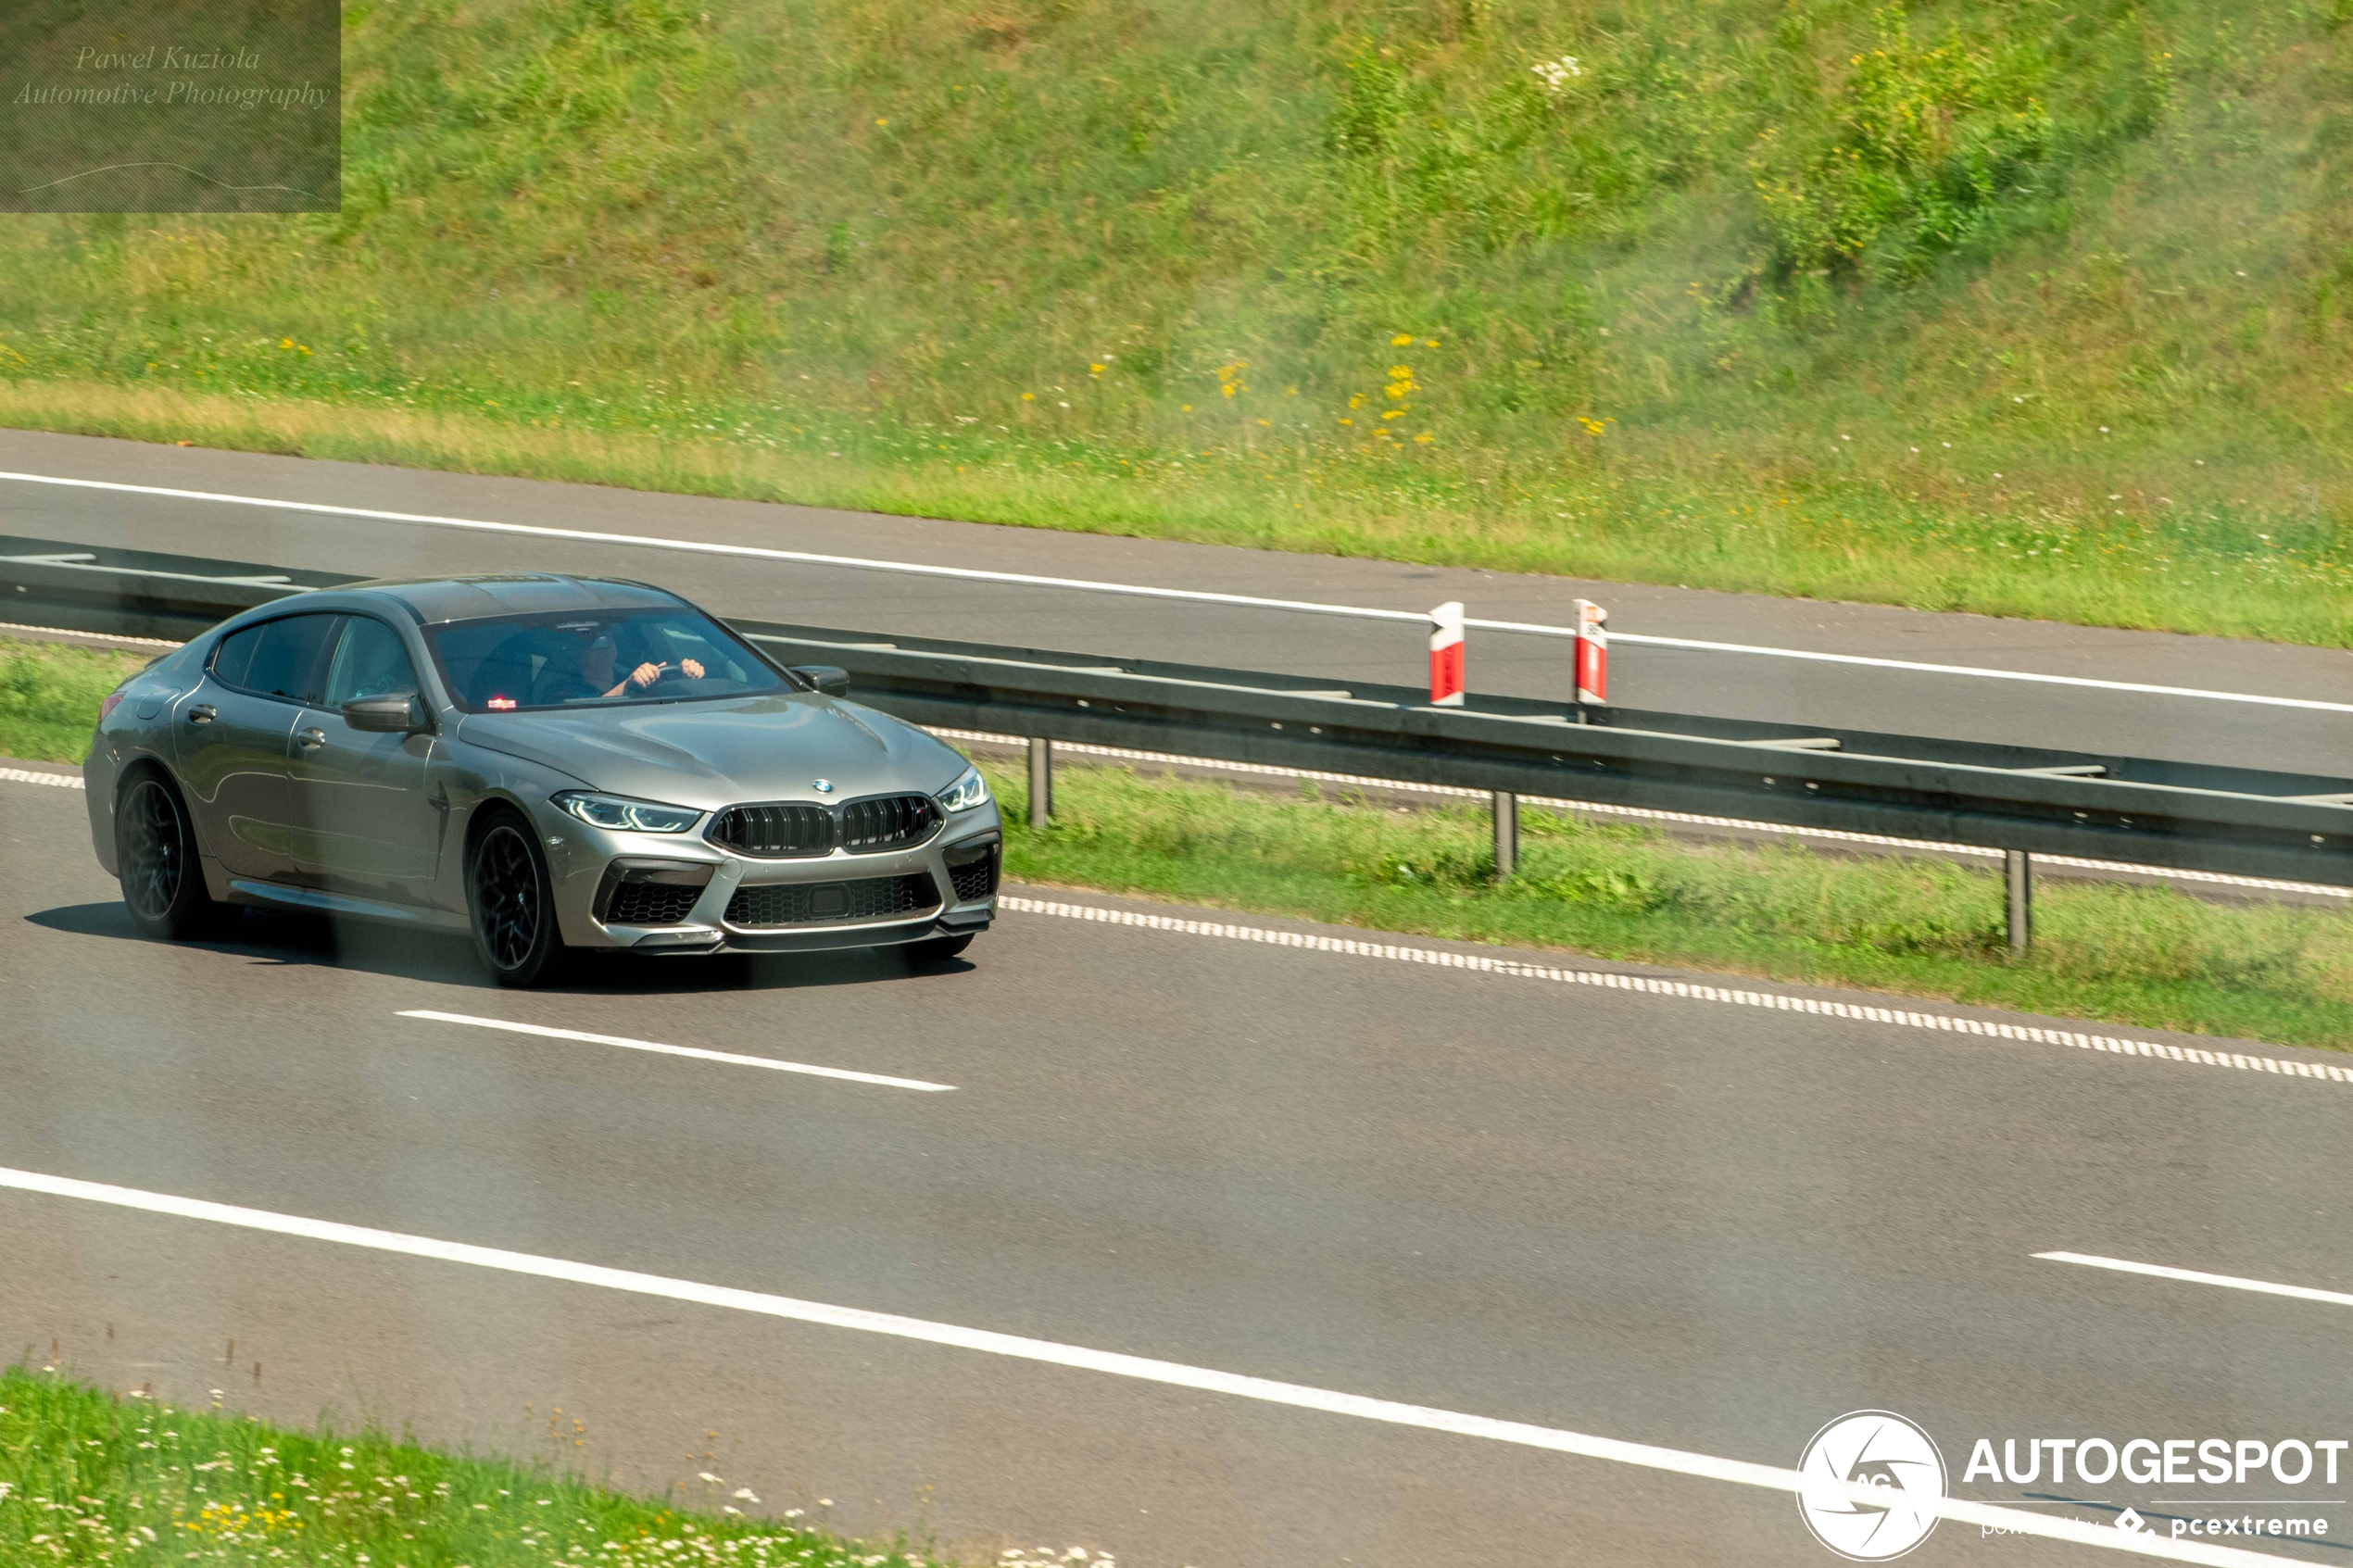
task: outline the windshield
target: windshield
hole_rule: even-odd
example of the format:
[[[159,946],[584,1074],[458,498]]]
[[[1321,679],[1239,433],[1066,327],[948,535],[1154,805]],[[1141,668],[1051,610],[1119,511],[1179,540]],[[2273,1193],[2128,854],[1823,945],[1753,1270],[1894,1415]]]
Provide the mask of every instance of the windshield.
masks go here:
[[[682,606],[665,609],[510,617],[449,623],[427,629],[426,637],[456,703],[471,712],[494,712],[539,709],[612,702],[692,700],[789,689],[786,680],[732,634],[698,610]]]

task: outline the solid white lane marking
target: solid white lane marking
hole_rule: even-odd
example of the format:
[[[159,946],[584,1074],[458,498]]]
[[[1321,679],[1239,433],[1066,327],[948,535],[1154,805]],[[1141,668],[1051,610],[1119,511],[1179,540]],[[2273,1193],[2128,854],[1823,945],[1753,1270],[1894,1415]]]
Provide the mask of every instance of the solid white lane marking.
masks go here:
[[[575,1042],[596,1044],[671,1056],[925,1092],[952,1092],[956,1085],[653,1042],[429,1010],[409,1010],[397,1013],[402,1017]]]
[[[159,486],[0,470],[0,480],[456,529],[980,582],[1408,623],[1427,627],[1428,617],[1420,612],[861,558],[646,535],[514,523]],[[1612,642],[1750,656],[1781,658],[1902,671],[2328,711],[2353,713],[2353,704],[1905,660],[1613,632]],[[1572,627],[1467,618],[1468,628],[1564,638],[1575,635]]]
[[[1426,624],[1428,617],[1422,613],[1066,578],[1055,576],[941,566],[637,534],[524,524],[176,488],[0,470],[0,480],[354,518],[396,521],[418,525],[730,557],[1098,593]]]
[[[0,781],[20,783],[79,789],[86,788],[85,781],[79,774],[62,774],[12,767],[0,767]]]
[[[1465,1413],[1079,1346],[532,1254],[285,1214],[37,1173],[0,1168],[0,1186],[157,1214],[731,1310],[827,1327],[851,1330],[1407,1427],[1472,1437],[1794,1494],[1801,1477],[1793,1470],[1529,1424]],[[2229,1549],[2131,1536],[2106,1524],[2042,1516],[2003,1506],[1947,1499],[1933,1509],[1942,1518],[2053,1539],[2224,1568],[2278,1568],[2279,1558]],[[1869,1487],[1853,1490],[1858,1501],[1872,1501]]]
[[[2005,851],[1964,845],[1554,797],[1523,795],[1520,801],[1529,806],[1637,820],[1716,827],[1808,839],[1860,844],[1998,860]],[[1190,768],[1313,781],[1488,802],[1490,791],[1162,753],[1057,740],[1056,756],[1091,756],[1117,760],[1176,763]],[[2074,857],[2037,854],[2035,864],[2127,873],[2182,881],[2353,899],[2353,888]],[[1026,737],[943,727],[923,726],[942,738],[1011,746],[1026,746]]]
[[[2343,1084],[2353,1083],[2353,1068],[2050,1028],[1617,972],[1560,968],[1478,955],[1108,909],[1009,895],[1000,896],[1000,909],[1185,935],[1672,997],[2040,1044]]]
[[[1933,674],[2022,682],[2144,695],[2214,700],[2273,707],[2353,714],[2353,704],[2329,701],[2004,670],[1642,634],[1610,633],[1610,641],[1697,651],[1778,658]],[[1515,624],[1508,629],[1528,631],[1535,628]]]
[[[2206,1285],[2341,1306],[2353,1306],[2353,1294],[2170,1267],[2066,1251],[2052,1251],[2032,1255],[2039,1259],[2182,1282]]]

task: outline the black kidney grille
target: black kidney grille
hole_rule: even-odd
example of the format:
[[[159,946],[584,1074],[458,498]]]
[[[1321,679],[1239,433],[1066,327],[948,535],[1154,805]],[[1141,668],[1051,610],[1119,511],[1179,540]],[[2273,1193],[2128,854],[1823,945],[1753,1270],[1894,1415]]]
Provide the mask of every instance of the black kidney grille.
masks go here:
[[[836,843],[835,815],[823,807],[804,802],[736,806],[718,814],[707,834],[712,841],[743,855],[761,858],[816,857],[830,853]]]
[[[942,816],[936,802],[924,795],[910,794],[861,799],[833,809],[810,803],[774,803],[735,806],[718,813],[707,834],[711,841],[744,856],[767,859],[812,858],[829,854],[837,846],[853,854],[875,853],[912,847],[926,840],[938,827]]]
[[[678,886],[648,882],[623,882],[614,888],[605,920],[608,924],[642,925],[673,924],[684,921],[704,889],[700,886]]]
[[[936,884],[927,873],[832,882],[741,885],[731,898],[724,917],[729,924],[745,928],[786,926],[875,921],[932,909],[940,903]]]
[[[872,853],[907,847],[926,840],[938,825],[941,814],[937,804],[930,797],[912,794],[868,798],[847,803],[838,809],[839,844],[850,853]]]

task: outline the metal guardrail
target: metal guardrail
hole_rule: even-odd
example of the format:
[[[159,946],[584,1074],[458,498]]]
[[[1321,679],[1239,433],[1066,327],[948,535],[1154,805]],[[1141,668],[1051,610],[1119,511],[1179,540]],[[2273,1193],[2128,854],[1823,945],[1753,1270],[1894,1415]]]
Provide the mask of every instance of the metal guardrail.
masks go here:
[[[1466,708],[1433,708],[1417,690],[1353,681],[1344,687],[1273,673],[737,620],[734,624],[783,663],[839,665],[849,671],[856,698],[917,723],[1488,791],[1497,795],[1499,864],[1509,865],[1506,815],[1521,794],[1884,835],[2012,852],[2013,935],[2023,941],[2025,855],[2041,853],[2353,887],[2353,780],[1862,732],[1558,704],[1474,694]],[[0,537],[0,596],[15,605],[2,619],[140,635],[191,635],[226,615],[283,595],[355,580],[260,567]]]
[[[0,621],[118,635],[185,640],[233,614],[290,593],[353,582],[356,578],[259,565],[95,546],[0,534]]]
[[[841,630],[735,622],[784,662],[842,665],[859,699],[922,723],[1409,782],[1665,809],[1969,846],[2353,886],[2353,783],[2346,779],[1612,709],[1580,724],[1572,706],[1475,695],[1466,709],[1434,709],[1415,690],[1353,682],[1344,692],[1298,677],[908,638],[885,641]]]

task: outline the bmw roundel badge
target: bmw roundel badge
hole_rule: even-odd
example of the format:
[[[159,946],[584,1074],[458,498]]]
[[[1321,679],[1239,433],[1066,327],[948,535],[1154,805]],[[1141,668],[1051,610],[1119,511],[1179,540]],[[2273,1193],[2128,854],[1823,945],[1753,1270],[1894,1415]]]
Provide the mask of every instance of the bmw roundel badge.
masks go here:
[[[812,781],[812,788],[819,793],[831,793],[835,786],[830,780],[821,778]]]

